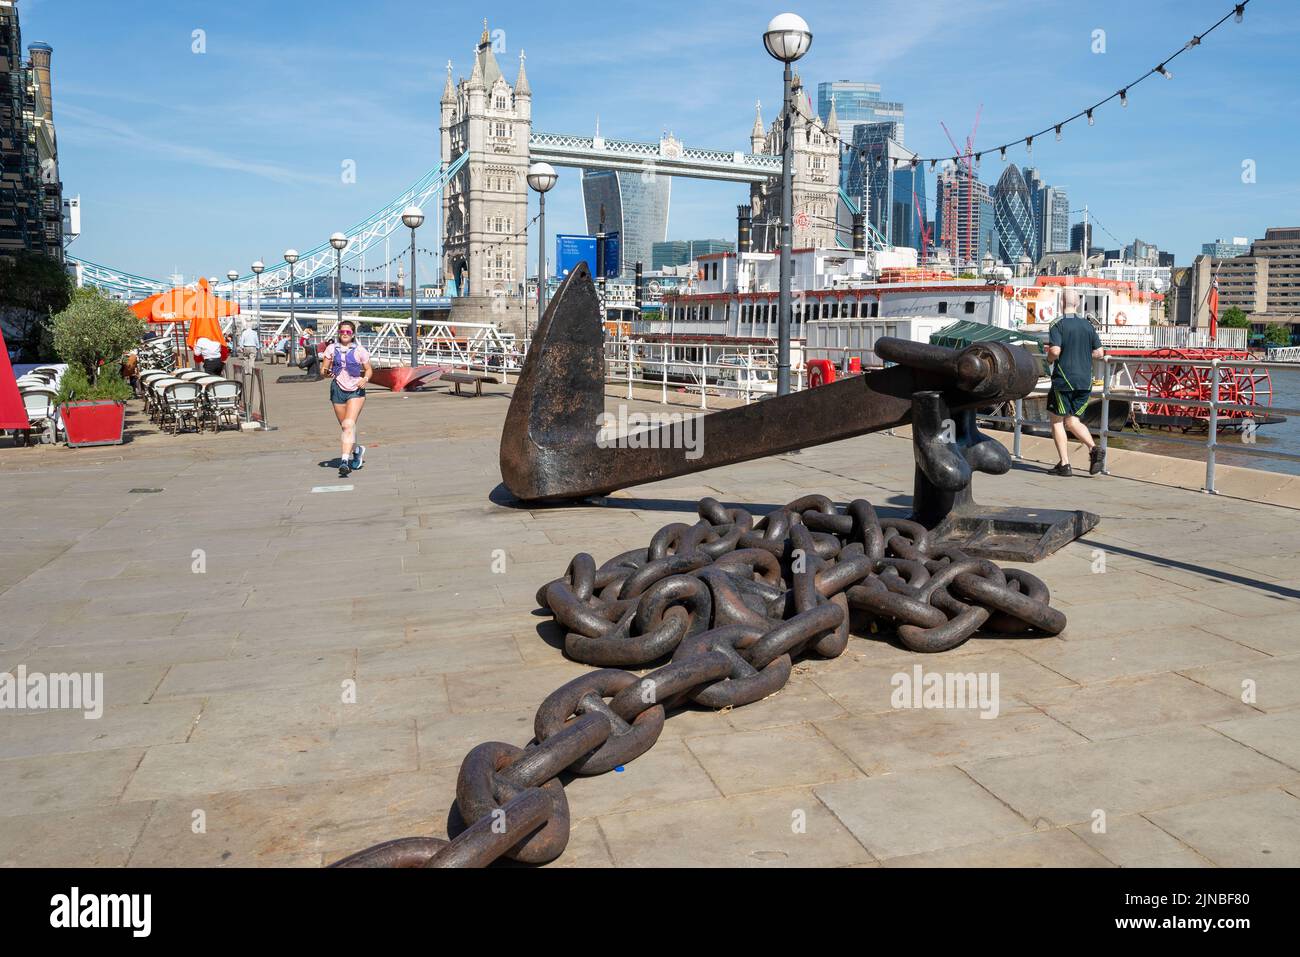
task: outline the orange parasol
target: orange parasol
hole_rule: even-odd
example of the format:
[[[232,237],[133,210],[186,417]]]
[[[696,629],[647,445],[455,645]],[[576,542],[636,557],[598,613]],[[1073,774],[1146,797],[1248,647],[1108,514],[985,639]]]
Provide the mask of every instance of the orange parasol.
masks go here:
[[[130,308],[139,317],[153,323],[190,322],[186,342],[192,350],[199,338],[208,338],[221,343],[224,339],[220,326],[220,318],[241,313],[238,304],[214,295],[206,278],[199,278],[197,288],[177,287],[135,303]]]

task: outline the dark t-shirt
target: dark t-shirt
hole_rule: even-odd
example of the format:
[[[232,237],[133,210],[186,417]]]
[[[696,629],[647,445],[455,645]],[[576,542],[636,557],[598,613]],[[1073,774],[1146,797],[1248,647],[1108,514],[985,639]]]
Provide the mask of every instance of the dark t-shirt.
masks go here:
[[[1061,354],[1053,366],[1052,383],[1066,389],[1082,390],[1092,388],[1092,351],[1101,348],[1102,344],[1095,328],[1083,317],[1076,314],[1064,316],[1050,328],[1049,344],[1061,347]]]

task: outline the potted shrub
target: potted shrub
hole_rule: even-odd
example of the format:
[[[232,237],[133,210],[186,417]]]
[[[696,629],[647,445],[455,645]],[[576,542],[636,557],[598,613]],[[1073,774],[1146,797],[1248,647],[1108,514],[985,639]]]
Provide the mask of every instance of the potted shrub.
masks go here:
[[[60,383],[58,406],[69,446],[120,444],[123,437],[125,402],[132,394],[131,387],[120,376],[118,364],[123,354],[138,345],[143,323],[124,304],[106,299],[94,289],[77,289],[68,307],[55,315],[50,323],[55,352],[69,365]]]
[[[115,368],[101,372],[96,383],[91,384],[80,366],[70,365],[61,379],[56,402],[69,447],[120,444],[123,438],[126,399],[132,396],[133,390]]]

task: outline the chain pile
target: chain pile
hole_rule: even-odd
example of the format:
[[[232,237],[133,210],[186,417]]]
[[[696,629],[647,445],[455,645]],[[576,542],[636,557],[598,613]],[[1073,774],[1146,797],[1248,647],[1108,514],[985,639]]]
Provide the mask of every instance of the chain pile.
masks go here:
[[[569,682],[548,696],[535,714],[535,740],[524,748],[493,741],[471,749],[459,771],[456,804],[466,828],[453,839],[406,838],[375,845],[333,865],[344,867],[484,866],[503,856],[524,863],[547,863],[562,854],[569,837],[569,809],[560,774],[595,775],[626,764],[653,747],[669,714],[691,702],[711,708],[735,707],[765,698],[786,685],[795,658],[806,653],[830,659],[844,652],[850,632],[894,632],[903,645],[916,652],[949,651],[978,631],[997,635],[1054,635],[1065,629],[1065,615],[1050,606],[1048,587],[1033,575],[970,556],[953,546],[932,542],[926,528],[908,520],[879,518],[870,503],[859,498],[841,512],[823,495],[800,497],[754,522],[750,513],[706,497],[698,503],[699,522],[667,524],[644,548],[621,553],[598,567],[588,553],[575,555],[564,576],[542,587],[537,599],[567,631],[564,650],[572,659],[603,667]],[[666,659],[667,663],[641,677],[628,670]]]

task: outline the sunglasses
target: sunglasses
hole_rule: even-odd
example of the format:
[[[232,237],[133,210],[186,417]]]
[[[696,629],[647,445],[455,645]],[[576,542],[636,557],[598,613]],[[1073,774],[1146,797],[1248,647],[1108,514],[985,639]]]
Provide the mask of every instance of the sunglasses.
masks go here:
[[[354,331],[350,329],[340,329],[338,333],[339,337],[349,336],[354,336]]]

